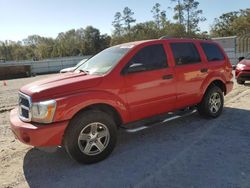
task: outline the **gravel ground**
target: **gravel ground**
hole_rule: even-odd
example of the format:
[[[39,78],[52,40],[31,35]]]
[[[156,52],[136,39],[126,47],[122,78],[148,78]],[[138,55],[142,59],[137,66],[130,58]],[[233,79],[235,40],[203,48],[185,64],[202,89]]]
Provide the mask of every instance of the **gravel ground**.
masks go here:
[[[18,89],[23,85],[31,82],[52,75],[45,75],[36,77],[10,80],[7,81],[7,87],[0,81],[0,187],[8,188],[13,187],[105,187],[219,187],[250,187],[250,83],[243,86],[235,85],[234,90],[225,98],[225,108],[223,113],[219,118],[210,120],[203,119],[196,114],[138,132],[132,133],[128,133],[123,130],[119,130],[118,143],[112,155],[107,159],[99,163],[90,165],[81,165],[71,160],[67,155],[63,149],[58,148],[56,152],[52,153],[47,153],[23,144],[16,140],[9,129],[9,110],[16,106]]]

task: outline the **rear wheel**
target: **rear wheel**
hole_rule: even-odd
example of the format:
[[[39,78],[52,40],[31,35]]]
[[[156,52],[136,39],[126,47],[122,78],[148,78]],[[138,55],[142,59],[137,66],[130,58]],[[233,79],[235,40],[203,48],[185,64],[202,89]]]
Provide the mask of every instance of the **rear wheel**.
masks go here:
[[[215,86],[210,86],[212,87],[209,87],[204,96],[202,101],[201,102],[198,106],[198,110],[199,114],[205,117],[208,117],[217,118],[222,112],[224,104],[224,97],[222,91],[219,87]]]
[[[241,85],[242,85],[246,82],[243,80],[237,79],[237,83]]]
[[[116,140],[116,126],[113,119],[107,114],[103,112],[99,111],[88,111],[78,114],[71,122],[65,133],[64,140],[64,145],[68,153],[72,158],[81,163],[94,163],[102,160],[106,158],[113,150],[115,146]]]

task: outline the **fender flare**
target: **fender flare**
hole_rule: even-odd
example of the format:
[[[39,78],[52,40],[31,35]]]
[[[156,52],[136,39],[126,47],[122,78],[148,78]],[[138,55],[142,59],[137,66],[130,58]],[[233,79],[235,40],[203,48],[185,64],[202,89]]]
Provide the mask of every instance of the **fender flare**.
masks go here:
[[[120,116],[123,122],[125,123],[129,121],[129,110],[127,104],[121,98],[114,94],[106,91],[87,91],[87,92],[75,94],[67,97],[58,99],[57,102],[57,108],[56,112],[54,119],[54,121],[60,121],[69,120],[73,118],[77,113],[86,108],[92,105],[100,104],[104,104],[109,106],[115,109]]]
[[[224,75],[219,73],[218,75],[218,73],[214,73],[214,74],[209,75],[203,82],[200,89],[200,94],[202,98],[208,88],[212,82],[217,81],[221,81],[225,86],[226,84],[225,79],[226,81],[226,79]]]

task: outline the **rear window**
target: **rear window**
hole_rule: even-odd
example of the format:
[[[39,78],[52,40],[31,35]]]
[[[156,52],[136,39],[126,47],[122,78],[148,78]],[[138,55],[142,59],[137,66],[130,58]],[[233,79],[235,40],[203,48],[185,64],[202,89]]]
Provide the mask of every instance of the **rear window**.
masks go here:
[[[175,60],[176,65],[184,65],[197,63],[201,62],[200,56],[196,47],[193,43],[189,42],[185,42],[181,43],[171,43],[170,45],[173,52],[173,53]]]
[[[223,54],[219,47],[215,44],[209,43],[201,43],[202,48],[206,55],[207,59],[209,62],[216,61],[220,61],[225,59]]]

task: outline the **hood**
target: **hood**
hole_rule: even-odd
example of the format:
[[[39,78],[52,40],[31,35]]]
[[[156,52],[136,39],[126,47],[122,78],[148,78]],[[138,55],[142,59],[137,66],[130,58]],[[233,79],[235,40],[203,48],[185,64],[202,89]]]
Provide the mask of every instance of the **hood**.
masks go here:
[[[244,70],[250,70],[250,60],[248,59],[244,59],[238,63],[243,64],[247,66],[242,69]]]
[[[243,64],[247,66],[248,67],[250,67],[250,60],[248,59],[242,59],[244,60],[240,61],[240,64]]]
[[[74,72],[70,73],[61,74],[42,80],[31,83],[27,85],[26,85],[20,89],[21,92],[28,95],[32,97],[32,100],[36,100],[34,101],[46,99],[51,99],[67,95],[78,92],[80,92],[88,88],[92,88],[96,86],[101,82],[102,78],[102,76],[96,75],[89,75],[82,73],[77,73]]]

